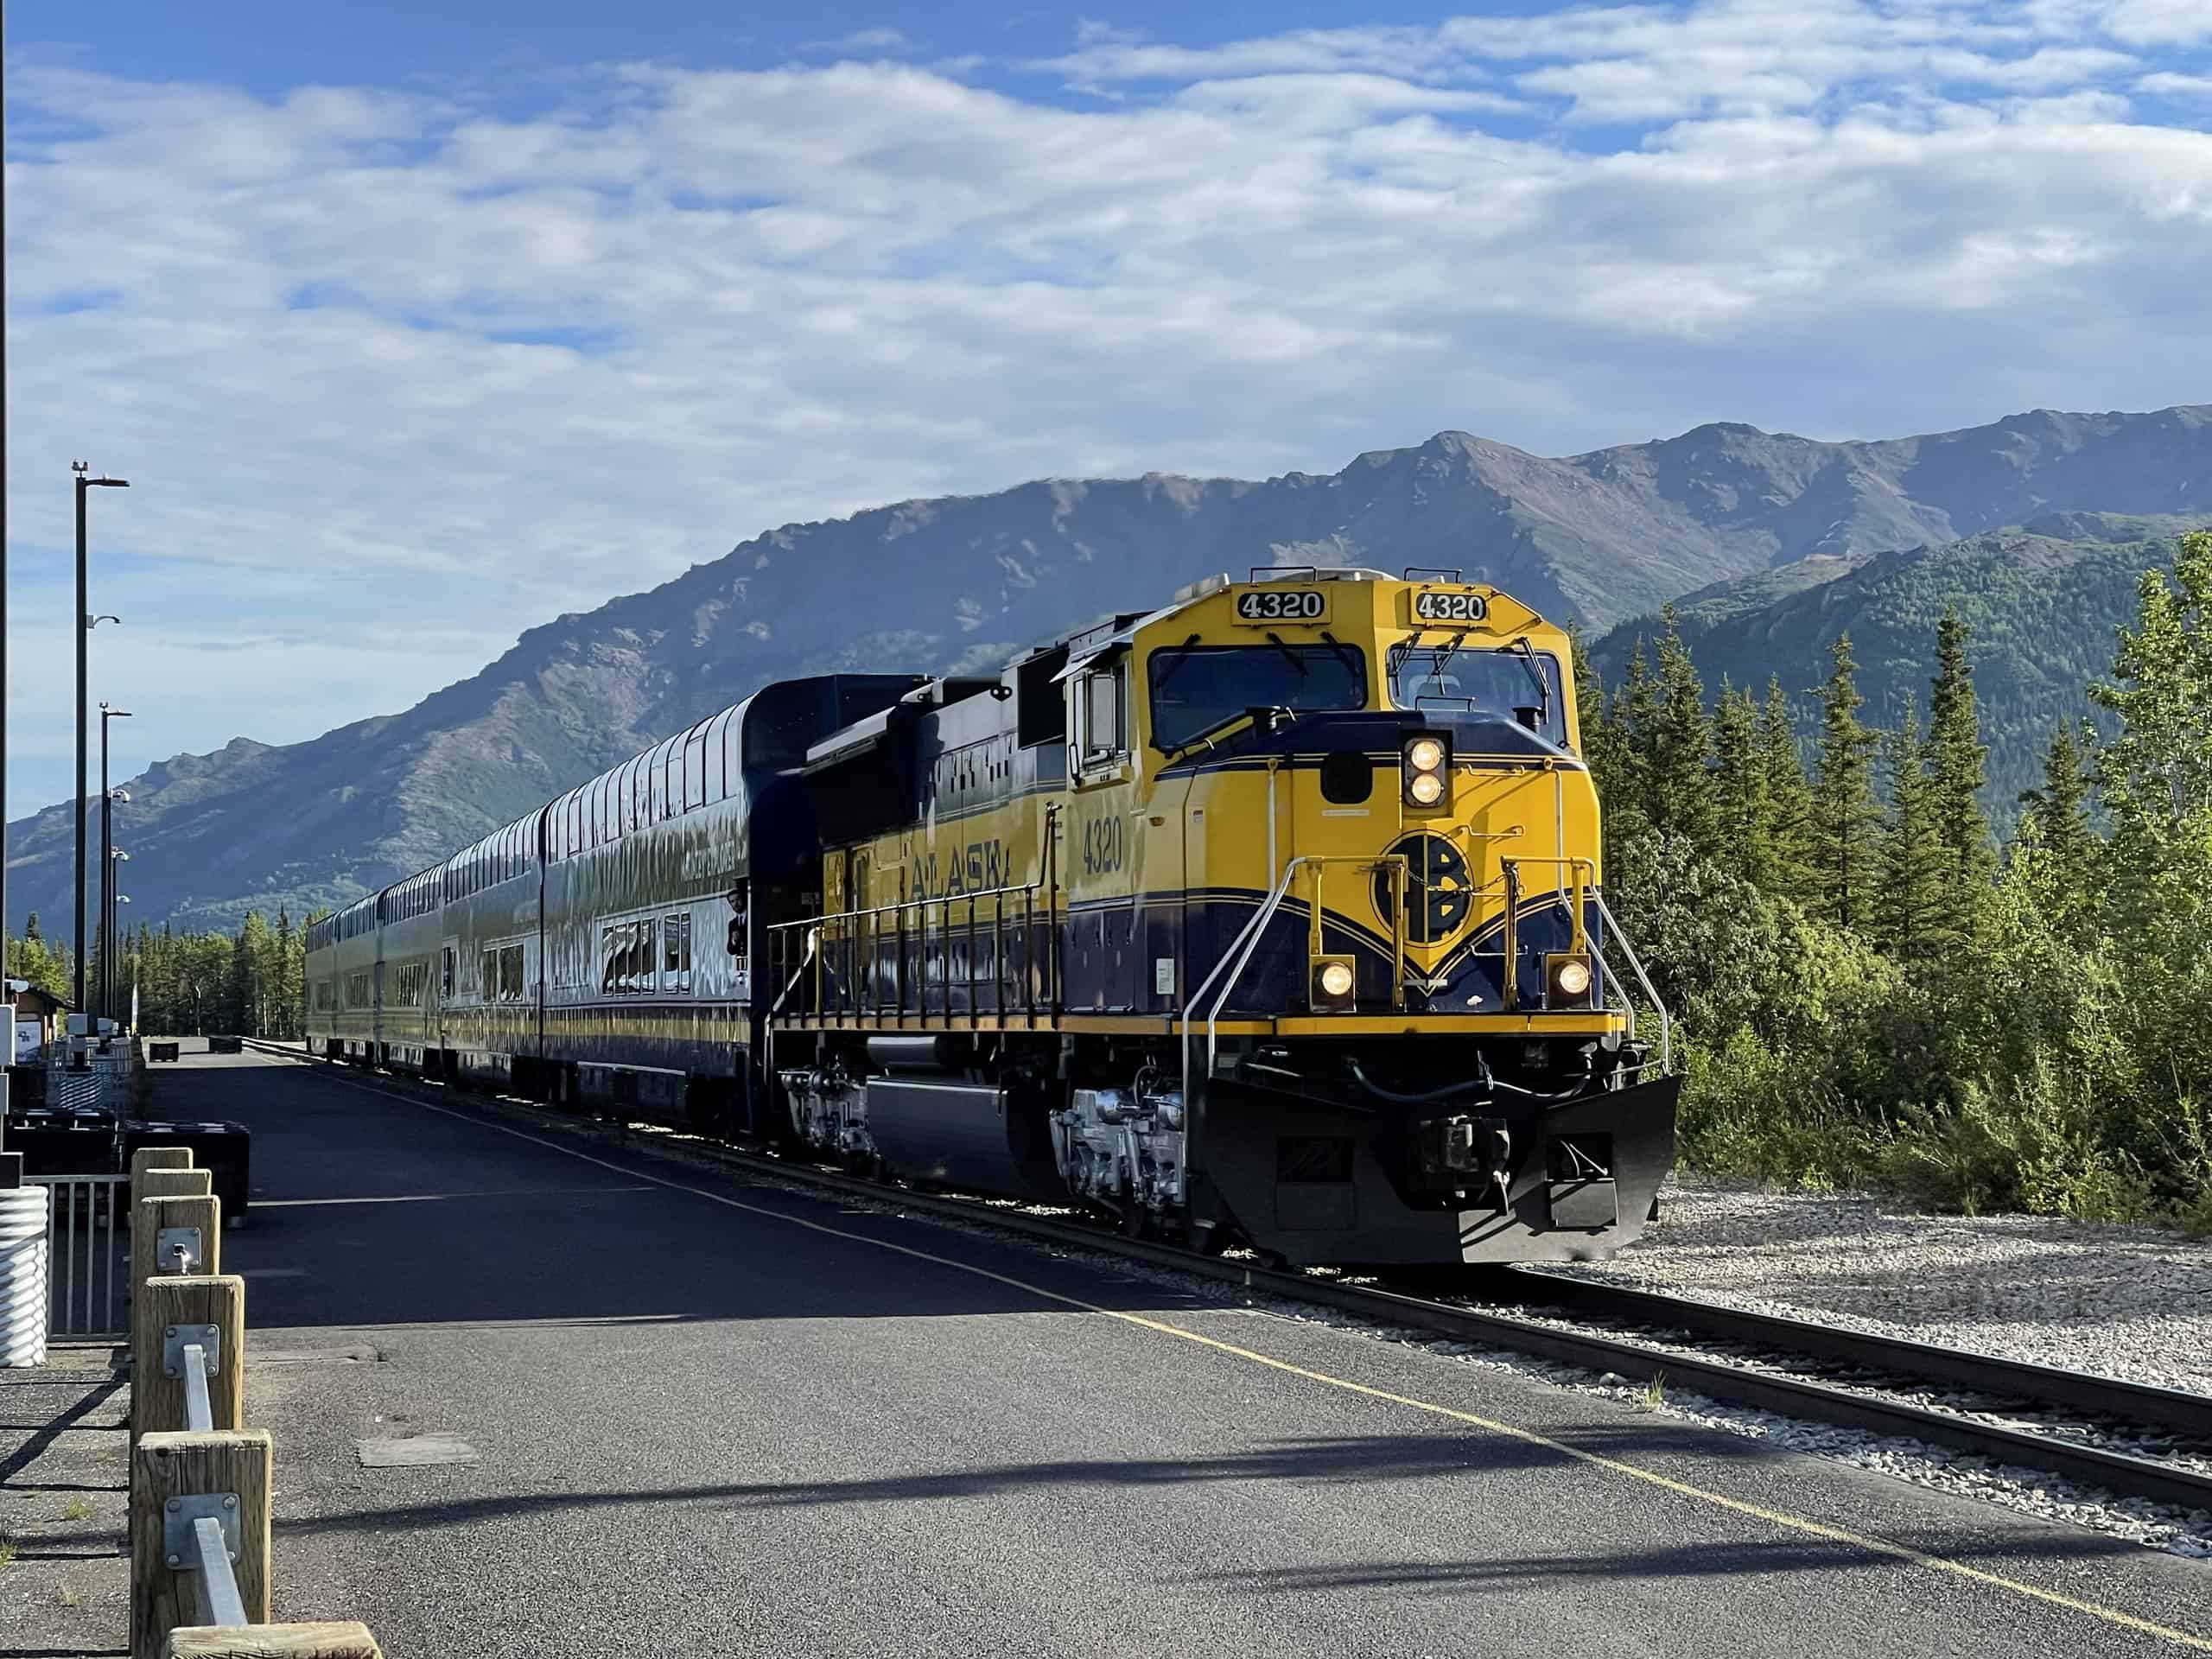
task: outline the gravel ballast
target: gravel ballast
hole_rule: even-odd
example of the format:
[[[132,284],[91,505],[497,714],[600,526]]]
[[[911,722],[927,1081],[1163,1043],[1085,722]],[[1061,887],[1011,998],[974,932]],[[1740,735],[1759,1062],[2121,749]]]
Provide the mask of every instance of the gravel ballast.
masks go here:
[[[2082,1370],[2212,1395],[2212,1243],[2146,1227],[2096,1224],[2014,1215],[1974,1217],[1918,1212],[1878,1198],[1767,1192],[1677,1179],[1662,1191],[1660,1218],[1640,1241],[1611,1262],[1543,1269]]]

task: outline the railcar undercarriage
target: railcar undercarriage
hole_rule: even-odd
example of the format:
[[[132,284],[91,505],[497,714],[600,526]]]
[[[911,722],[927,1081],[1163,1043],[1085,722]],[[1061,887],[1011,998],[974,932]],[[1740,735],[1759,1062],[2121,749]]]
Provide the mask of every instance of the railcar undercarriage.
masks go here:
[[[1103,1039],[791,1033],[781,1050],[821,1045],[810,1063],[778,1065],[796,1141],[850,1166],[906,1179],[1092,1207],[1116,1217],[1127,1230],[1179,1238],[1208,1250],[1239,1244],[1294,1264],[1420,1264],[1587,1259],[1609,1255],[1641,1234],[1673,1157],[1679,1077],[1640,1078],[1641,1052],[1561,1039],[1488,1043],[1459,1038],[1225,1039],[1187,1087],[1174,1049]]]

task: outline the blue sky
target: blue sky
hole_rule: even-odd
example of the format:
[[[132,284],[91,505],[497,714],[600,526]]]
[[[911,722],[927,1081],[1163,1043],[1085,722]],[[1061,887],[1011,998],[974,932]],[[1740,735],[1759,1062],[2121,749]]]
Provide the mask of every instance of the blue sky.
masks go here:
[[[134,480],[96,501],[97,607],[127,618],[96,639],[97,692],[136,709],[122,766],[244,736],[283,742],[406,705],[493,658],[525,628],[667,578],[773,524],[1051,474],[1318,471],[1452,427],[1550,454],[1641,440],[1721,417],[1834,438],[1944,429],[2031,407],[2144,408],[2211,398],[2212,0],[1708,0],[1700,3],[1373,10],[1303,6],[737,10],[662,3],[60,4],[10,8],[9,238],[15,709],[9,801],[16,815],[67,792],[68,669],[67,556],[71,457]]]

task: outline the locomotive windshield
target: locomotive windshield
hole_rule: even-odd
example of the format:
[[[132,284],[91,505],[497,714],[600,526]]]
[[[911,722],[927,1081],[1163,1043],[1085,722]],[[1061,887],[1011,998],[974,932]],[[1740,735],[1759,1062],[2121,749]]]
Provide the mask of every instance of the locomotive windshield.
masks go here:
[[[1284,708],[1297,711],[1355,709],[1367,706],[1366,661],[1360,650],[1343,644],[1270,644],[1249,646],[1187,646],[1155,650],[1149,661],[1152,737],[1154,747],[1169,752],[1254,708]]]
[[[1391,647],[1387,660],[1391,699],[1397,707],[1411,710],[1423,706],[1466,709],[1518,718],[1519,709],[1537,710],[1533,728],[1554,743],[1565,744],[1564,702],[1560,691],[1560,671],[1557,657],[1516,647],[1464,649],[1453,639],[1432,645],[1405,643]]]

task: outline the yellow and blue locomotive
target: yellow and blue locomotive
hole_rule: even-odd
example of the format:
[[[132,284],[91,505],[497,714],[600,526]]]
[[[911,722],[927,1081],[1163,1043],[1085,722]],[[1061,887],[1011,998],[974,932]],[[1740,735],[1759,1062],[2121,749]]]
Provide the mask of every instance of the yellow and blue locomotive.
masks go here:
[[[910,1179],[1085,1203],[1206,1249],[1239,1243],[1293,1263],[1445,1263],[1573,1259],[1606,1254],[1639,1234],[1673,1157],[1678,1079],[1668,1075],[1664,1014],[1603,901],[1599,804],[1580,749],[1567,636],[1515,600],[1450,571],[1268,570],[1198,583],[1155,612],[1116,616],[1026,654],[998,676],[932,680],[810,746],[801,773],[823,845],[818,892],[770,925],[762,1048],[798,1137],[813,1147]]]

